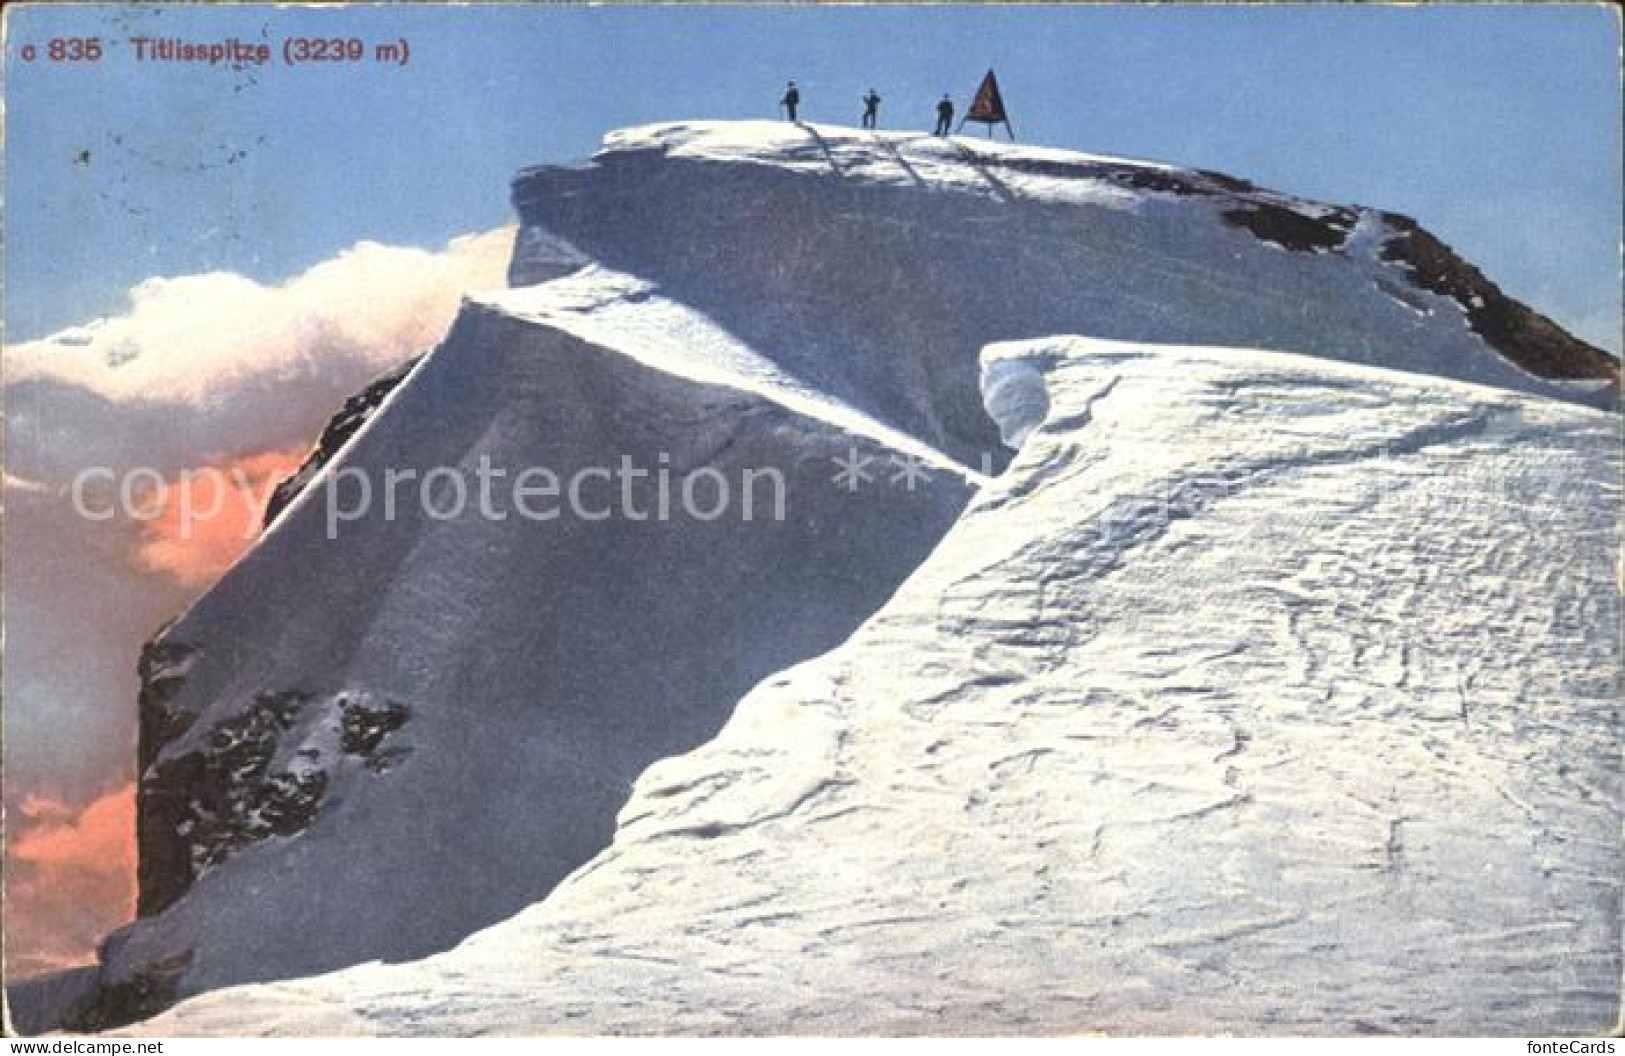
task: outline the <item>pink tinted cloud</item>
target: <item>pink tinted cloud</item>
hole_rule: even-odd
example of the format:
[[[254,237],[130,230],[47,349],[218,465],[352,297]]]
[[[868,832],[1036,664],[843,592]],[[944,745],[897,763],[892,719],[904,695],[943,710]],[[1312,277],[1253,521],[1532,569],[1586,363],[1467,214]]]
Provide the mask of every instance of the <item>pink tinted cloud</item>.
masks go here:
[[[79,809],[53,799],[31,795],[8,821],[6,893],[6,975],[11,979],[88,962],[100,937],[134,917],[135,893],[134,785],[127,783]]]
[[[212,462],[200,473],[184,473],[143,499],[142,505],[162,509],[159,516],[143,523],[135,559],[140,570],[168,574],[189,587],[208,587],[250,546],[260,531],[268,498],[275,486],[298,468],[307,453],[299,448],[268,451]]]

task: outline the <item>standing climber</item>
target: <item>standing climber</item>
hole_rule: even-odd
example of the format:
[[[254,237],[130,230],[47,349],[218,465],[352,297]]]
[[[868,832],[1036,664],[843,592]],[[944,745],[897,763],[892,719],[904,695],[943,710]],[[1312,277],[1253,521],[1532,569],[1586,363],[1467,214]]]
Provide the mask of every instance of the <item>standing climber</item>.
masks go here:
[[[950,134],[951,124],[954,113],[954,106],[949,95],[945,94],[936,106],[937,120],[934,134],[940,136],[946,136]]]
[[[787,119],[792,122],[797,122],[797,113],[800,100],[800,94],[795,80],[790,80],[784,95],[780,102],[787,115]]]
[[[862,119],[862,127],[866,129],[875,129],[877,125],[879,107],[882,100],[872,87],[863,98],[864,108]]]

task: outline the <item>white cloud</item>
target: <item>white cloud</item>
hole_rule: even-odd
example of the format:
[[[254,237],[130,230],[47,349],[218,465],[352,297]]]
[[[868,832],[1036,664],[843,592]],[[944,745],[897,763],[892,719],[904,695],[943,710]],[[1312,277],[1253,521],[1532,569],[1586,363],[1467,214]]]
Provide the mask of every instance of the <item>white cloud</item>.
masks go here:
[[[48,796],[74,813],[133,778],[137,654],[143,641],[204,589],[247,540],[219,524],[182,540],[162,534],[162,525],[87,521],[72,512],[68,485],[81,468],[151,466],[168,476],[209,464],[269,466],[298,457],[342,402],[378,373],[436,344],[448,327],[465,291],[502,286],[514,231],[510,227],[454,240],[438,252],[363,242],[279,285],[266,285],[227,272],[151,279],[132,290],[126,313],[5,349],[4,595],[6,599],[5,799],[17,811],[31,796]],[[47,879],[15,886],[6,902],[9,963],[27,969],[91,956],[90,943],[127,912],[128,876],[91,886],[49,863],[21,861],[12,847],[12,866]]]
[[[280,285],[266,286],[237,274],[222,272],[148,279],[131,291],[129,312],[8,349],[8,380],[15,382],[43,376],[76,384],[110,399],[176,400],[197,404],[220,400],[223,390],[250,385],[266,378],[290,379],[331,365],[333,360],[358,362],[375,371],[439,338],[465,290],[502,285],[513,234],[512,227],[454,240],[440,253],[363,241]]]
[[[432,346],[445,331],[464,291],[502,286],[514,231],[510,227],[454,240],[438,252],[363,242],[279,285],[268,286],[236,274],[217,273],[148,279],[131,291],[128,312],[5,350],[10,471],[33,480],[63,480],[87,465],[177,467],[219,457],[306,442],[337,403],[382,370]]]

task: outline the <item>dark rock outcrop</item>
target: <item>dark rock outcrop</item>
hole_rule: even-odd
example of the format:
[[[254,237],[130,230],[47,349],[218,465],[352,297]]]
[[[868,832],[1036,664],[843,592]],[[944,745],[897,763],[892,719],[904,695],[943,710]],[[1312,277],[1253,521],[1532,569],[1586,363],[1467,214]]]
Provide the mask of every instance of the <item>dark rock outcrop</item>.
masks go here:
[[[177,754],[161,755],[162,749],[190,729],[191,722],[164,724],[163,697],[178,685],[178,676],[158,671],[143,687],[143,728],[154,731],[142,739],[142,775],[138,786],[139,878],[138,915],[157,916],[184,895],[203,874],[242,849],[276,836],[294,836],[313,823],[341,756],[359,760],[373,773],[385,773],[410,753],[409,746],[387,743],[408,721],[408,707],[351,693],[319,700],[298,689],[259,693],[247,706],[212,726],[206,736],[191,738]],[[186,647],[157,640],[148,646],[147,655],[192,656]],[[159,729],[171,731],[160,740]]]
[[[375,379],[359,392],[347,398],[340,410],[330,419],[311,451],[296,471],[277,485],[268,500],[263,522],[268,528],[287,506],[295,500],[305,487],[371,417],[422,357],[415,356]]]
[[[1267,201],[1259,201],[1226,210],[1221,214],[1226,221],[1251,232],[1258,238],[1294,252],[1324,252],[1341,247],[1359,218],[1353,211],[1341,208],[1329,210],[1323,215],[1311,215]]]
[[[195,958],[191,950],[186,950],[146,966],[126,979],[99,985],[68,1007],[61,1015],[59,1027],[76,1032],[96,1032],[109,1029],[152,1016],[175,1002],[179,984]]]
[[[1410,281],[1418,288],[1455,299],[1467,314],[1473,330],[1514,363],[1538,377],[1554,379],[1612,379],[1617,390],[1620,376],[1619,360],[1568,333],[1550,319],[1509,297],[1480,271],[1410,217],[1383,210],[1376,215],[1395,233],[1382,242],[1381,258],[1408,267]],[[1355,208],[1300,201],[1262,189],[1249,181],[1211,171],[1187,171],[1103,163],[1089,168],[1109,181],[1125,187],[1184,197],[1223,197],[1235,202],[1220,213],[1225,221],[1285,249],[1298,252],[1325,252],[1342,247],[1361,215]],[[1052,176],[1081,175],[1085,170],[1061,163],[1037,163],[1014,160],[991,163],[1008,169]]]
[[[1508,297],[1496,284],[1411,218],[1396,213],[1382,213],[1383,219],[1395,233],[1382,243],[1381,257],[1408,269],[1410,281],[1418,288],[1456,300],[1466,314],[1473,330],[1514,363],[1540,377],[1562,379],[1612,379],[1615,390],[1619,388],[1620,362],[1606,353],[1570,335],[1549,318]]]
[[[198,875],[241,848],[276,835],[291,835],[309,824],[326,789],[328,774],[317,766],[293,768],[278,750],[284,734],[293,729],[311,698],[298,690],[261,694],[239,714],[213,726],[202,748],[159,761],[143,771],[138,793],[138,827],[140,834],[139,915],[159,914],[190,888]]]

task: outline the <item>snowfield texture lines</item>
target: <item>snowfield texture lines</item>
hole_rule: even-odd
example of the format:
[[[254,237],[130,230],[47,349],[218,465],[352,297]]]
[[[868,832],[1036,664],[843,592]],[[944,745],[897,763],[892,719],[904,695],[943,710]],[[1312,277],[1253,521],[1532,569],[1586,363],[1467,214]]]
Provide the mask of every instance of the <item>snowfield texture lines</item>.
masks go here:
[[[1622,860],[1617,555],[1621,470],[1616,416],[1501,391],[1276,354],[1057,338],[990,349],[989,365],[1018,363],[1042,375],[1050,409],[1005,474],[985,488],[930,558],[843,647],[762,681],[712,742],[642,773],[610,846],[538,904],[436,958],[200,997],[143,1026],[147,1032],[938,1032],[1589,1033],[1610,1029],[1617,1014]]]

